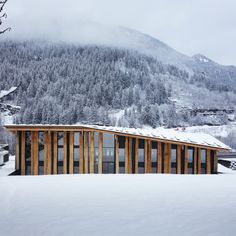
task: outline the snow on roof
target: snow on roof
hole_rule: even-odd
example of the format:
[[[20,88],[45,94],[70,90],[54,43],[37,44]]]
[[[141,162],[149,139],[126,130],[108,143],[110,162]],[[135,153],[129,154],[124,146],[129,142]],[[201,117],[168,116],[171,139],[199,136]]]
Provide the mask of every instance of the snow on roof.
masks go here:
[[[169,141],[188,143],[188,144],[197,145],[209,146],[210,147],[226,149],[230,150],[231,148],[212,136],[207,134],[201,133],[191,133],[182,131],[178,131],[171,129],[166,129],[162,128],[154,129],[132,128],[114,127],[108,126],[86,125],[79,125],[81,126],[89,128],[93,128],[101,130],[116,132],[127,134],[144,136],[145,137],[168,140]]]
[[[16,87],[12,87],[8,90],[4,90],[0,91],[0,99],[10,94],[16,90],[18,88]]]
[[[179,131],[171,129],[159,128],[155,129],[137,128],[114,127],[110,126],[90,125],[83,124],[69,125],[49,125],[34,124],[30,125],[6,125],[5,127],[12,130],[16,129],[20,130],[22,129],[27,130],[27,128],[32,129],[54,129],[58,130],[62,129],[82,129],[84,128],[111,132],[115,132],[121,134],[127,134],[149,138],[160,140],[165,140],[171,142],[177,142],[185,144],[194,145],[198,145],[206,147],[212,147],[218,149],[232,150],[231,148],[214,137],[208,134],[200,133],[192,133],[184,131]]]

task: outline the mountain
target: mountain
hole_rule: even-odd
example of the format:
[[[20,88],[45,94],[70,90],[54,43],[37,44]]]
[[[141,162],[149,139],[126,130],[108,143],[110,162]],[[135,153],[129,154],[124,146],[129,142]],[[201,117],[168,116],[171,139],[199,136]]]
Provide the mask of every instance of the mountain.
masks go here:
[[[200,125],[204,124],[213,125],[225,124],[234,120],[234,116],[236,104],[236,67],[220,65],[201,54],[189,57],[178,52],[162,42],[149,36],[133,30],[121,27],[114,28],[95,24],[90,24],[80,28],[76,33],[77,37],[72,37],[68,32],[64,38],[52,39],[52,42],[35,40],[29,41],[10,41],[0,42],[1,59],[0,70],[0,90],[6,90],[13,86],[19,86],[13,99],[13,104],[21,107],[20,114],[16,117],[15,122],[28,123],[74,123],[79,122],[98,123],[136,127],[146,125],[154,127],[161,125],[172,127],[183,125]]]
[[[164,64],[174,65],[181,70],[184,70],[191,75],[195,74],[195,80],[205,80],[207,84],[215,85],[210,89],[229,91],[234,87],[234,91],[236,91],[236,66],[228,66],[220,65],[204,56],[199,54],[192,57],[185,55],[177,51],[163,42],[155,38],[132,29],[117,26],[117,27],[102,24],[95,22],[79,20],[75,22],[66,22],[68,27],[60,28],[54,27],[54,34],[49,33],[49,35],[57,35],[50,38],[55,42],[61,42],[72,43],[76,45],[93,45],[113,47],[130,50],[131,49],[145,55],[153,57]]]

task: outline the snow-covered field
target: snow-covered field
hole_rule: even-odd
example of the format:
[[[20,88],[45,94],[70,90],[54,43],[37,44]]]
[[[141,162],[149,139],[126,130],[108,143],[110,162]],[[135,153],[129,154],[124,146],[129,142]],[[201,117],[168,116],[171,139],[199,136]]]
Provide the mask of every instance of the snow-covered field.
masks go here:
[[[236,188],[234,187],[236,180],[236,174],[218,175],[153,175],[82,175],[22,177],[18,176],[0,177],[0,234],[5,236],[12,235],[182,235],[235,235],[236,229]]]

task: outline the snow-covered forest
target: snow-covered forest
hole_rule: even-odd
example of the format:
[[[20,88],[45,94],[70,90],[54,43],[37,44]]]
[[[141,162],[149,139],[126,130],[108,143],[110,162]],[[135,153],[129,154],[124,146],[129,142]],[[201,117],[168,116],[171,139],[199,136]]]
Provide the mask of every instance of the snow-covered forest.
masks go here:
[[[12,42],[8,41],[0,44],[1,57],[0,72],[1,83],[0,90],[6,90],[13,86],[19,86],[12,98],[14,105],[21,106],[21,111],[15,119],[15,123],[37,123],[70,124],[78,122],[137,127],[148,125],[154,127],[160,126],[175,127],[180,125],[225,124],[229,121],[228,110],[234,111],[236,103],[235,88],[226,82],[222,85],[222,81],[213,81],[202,73],[189,73],[172,65],[164,65],[153,57],[142,54],[132,50],[95,46],[80,46],[61,44],[52,44],[45,42]],[[206,115],[208,109],[217,109],[216,113]],[[199,108],[203,108],[203,112],[197,112]]]

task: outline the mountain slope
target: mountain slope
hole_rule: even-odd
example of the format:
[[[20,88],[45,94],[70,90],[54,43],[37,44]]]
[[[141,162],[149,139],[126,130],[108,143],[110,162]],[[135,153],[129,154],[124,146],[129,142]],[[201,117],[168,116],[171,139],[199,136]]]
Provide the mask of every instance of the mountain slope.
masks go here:
[[[23,123],[74,123],[79,122],[98,123],[136,127],[147,125],[154,127],[161,125],[172,127],[180,125],[218,124],[225,124],[229,121],[228,110],[234,111],[236,104],[236,98],[234,92],[215,91],[210,80],[208,85],[205,80],[193,80],[198,78],[196,74],[192,75],[172,65],[166,65],[160,62],[156,58],[142,54],[136,51],[118,48],[99,46],[74,46],[76,45],[43,43],[38,42],[5,42],[0,44],[1,58],[0,70],[1,88],[6,90],[13,86],[21,84],[14,98],[14,103],[22,108],[16,121]],[[123,111],[123,115],[117,120],[114,115]],[[210,109],[217,112],[206,116],[206,112]],[[201,108],[200,112],[195,109]]]
[[[195,57],[190,57],[178,52],[169,46],[157,39],[137,31],[123,27],[117,27],[105,25],[99,23],[86,21],[80,21],[78,22],[70,22],[70,25],[67,30],[63,29],[58,29],[58,37],[53,40],[77,44],[96,45],[105,46],[136,50],[141,53],[155,58],[164,64],[168,64],[173,65],[187,72],[191,75],[195,75],[195,80],[205,80],[207,84],[215,84],[211,89],[218,90],[231,91],[232,89],[236,92],[236,66],[224,66],[216,63],[209,59],[207,59],[208,63],[204,63]],[[201,58],[206,58],[205,56],[201,55]]]

